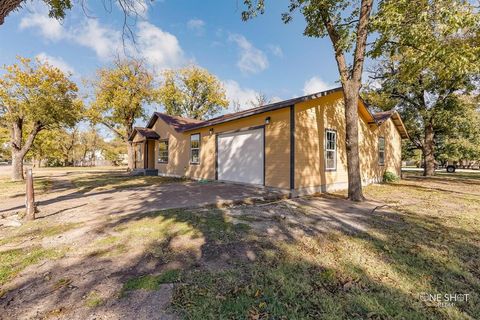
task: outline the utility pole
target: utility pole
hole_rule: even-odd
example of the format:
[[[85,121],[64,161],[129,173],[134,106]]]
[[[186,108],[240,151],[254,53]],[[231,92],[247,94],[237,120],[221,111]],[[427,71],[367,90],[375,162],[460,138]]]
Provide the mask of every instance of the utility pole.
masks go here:
[[[35,218],[35,212],[36,212],[34,195],[33,180],[33,176],[32,169],[27,169],[26,180],[26,220],[34,220]]]

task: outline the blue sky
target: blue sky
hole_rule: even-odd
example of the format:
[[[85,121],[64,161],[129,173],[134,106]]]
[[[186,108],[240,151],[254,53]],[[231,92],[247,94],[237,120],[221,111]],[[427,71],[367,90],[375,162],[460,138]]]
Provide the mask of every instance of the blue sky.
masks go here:
[[[288,0],[269,1],[266,14],[248,22],[241,21],[242,0],[197,1],[177,0],[164,0],[155,2],[144,11],[133,28],[137,39],[136,49],[128,49],[146,60],[152,71],[158,74],[162,69],[176,67],[191,63],[197,64],[215,74],[225,85],[228,97],[243,104],[254,98],[255,92],[261,92],[273,99],[285,99],[338,86],[338,73],[329,39],[306,38],[302,35],[304,24],[303,18],[297,15],[292,23],[284,26],[279,15],[287,8]],[[114,6],[109,14],[102,6],[94,6],[101,1],[90,1],[91,18],[87,18],[78,6],[67,14],[67,18],[61,23],[48,17],[46,8],[39,2],[27,2],[26,7],[8,17],[0,30],[0,65],[14,63],[16,55],[31,57],[36,56],[72,73],[75,80],[94,77],[96,68],[109,64],[116,53],[123,52],[121,37],[122,17],[118,8]]]

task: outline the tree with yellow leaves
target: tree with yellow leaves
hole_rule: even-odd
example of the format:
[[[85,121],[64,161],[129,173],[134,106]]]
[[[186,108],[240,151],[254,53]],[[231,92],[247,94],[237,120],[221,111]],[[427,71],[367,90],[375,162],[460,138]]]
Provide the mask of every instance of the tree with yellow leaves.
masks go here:
[[[3,67],[4,73],[0,79],[0,120],[11,132],[10,140],[12,157],[12,180],[23,180],[23,161],[26,154],[32,146],[37,134],[43,130],[65,127],[72,127],[82,118],[83,103],[77,99],[77,85],[59,69],[41,61],[18,57],[18,63]]]
[[[177,70],[168,70],[163,73],[163,81],[159,90],[159,102],[165,107],[166,113],[173,115],[181,116],[194,119],[199,119],[203,120],[214,115],[223,109],[227,108],[228,104],[224,87],[217,77],[211,74],[207,70],[194,66],[190,66]]]
[[[93,123],[99,123],[104,125],[127,144],[129,169],[133,169],[133,149],[132,144],[128,141],[128,137],[132,134],[135,121],[146,116],[144,108],[144,104],[150,103],[154,101],[157,93],[153,83],[153,76],[149,70],[140,61],[132,59],[126,60],[117,59],[112,68],[103,68],[99,70],[97,80],[93,83],[95,92],[94,99],[88,112],[90,118]]]

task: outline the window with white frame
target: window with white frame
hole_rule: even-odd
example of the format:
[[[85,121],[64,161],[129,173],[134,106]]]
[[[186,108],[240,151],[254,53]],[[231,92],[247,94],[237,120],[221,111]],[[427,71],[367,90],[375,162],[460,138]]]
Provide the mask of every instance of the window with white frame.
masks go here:
[[[199,164],[200,160],[200,135],[198,132],[197,134],[193,134],[191,135],[190,148],[191,152],[190,153],[191,158],[190,159],[190,163],[195,164]]]
[[[327,129],[326,131],[325,138],[325,169],[328,170],[336,170],[336,161],[337,155],[336,157],[337,148],[336,141],[337,133],[335,130],[331,130]]]
[[[378,142],[378,157],[379,165],[384,165],[385,163],[385,138],[383,137],[379,137]]]
[[[168,157],[169,145],[169,141],[167,140],[161,140],[159,141],[158,158],[158,162],[161,163],[168,163]]]

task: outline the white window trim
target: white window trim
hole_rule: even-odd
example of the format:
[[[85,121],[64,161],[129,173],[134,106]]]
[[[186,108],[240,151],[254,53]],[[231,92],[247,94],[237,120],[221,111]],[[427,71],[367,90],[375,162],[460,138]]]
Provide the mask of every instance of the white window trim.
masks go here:
[[[325,170],[328,171],[336,171],[337,169],[337,131],[332,129],[326,129],[325,132],[325,160],[324,158],[325,164]],[[334,153],[334,167],[329,168],[328,166],[327,168],[327,153],[333,151]],[[334,148],[332,149],[328,149],[328,133],[333,133],[335,138],[334,143]]]
[[[190,164],[196,165],[200,164],[200,158],[201,140],[201,134],[199,133],[195,133],[190,135]],[[198,135],[199,138],[198,143],[198,148],[194,148],[193,149],[191,144],[192,142],[192,136],[196,136],[194,135]],[[193,154],[192,150],[196,150],[198,149],[198,162],[193,162],[192,159],[192,154]]]

